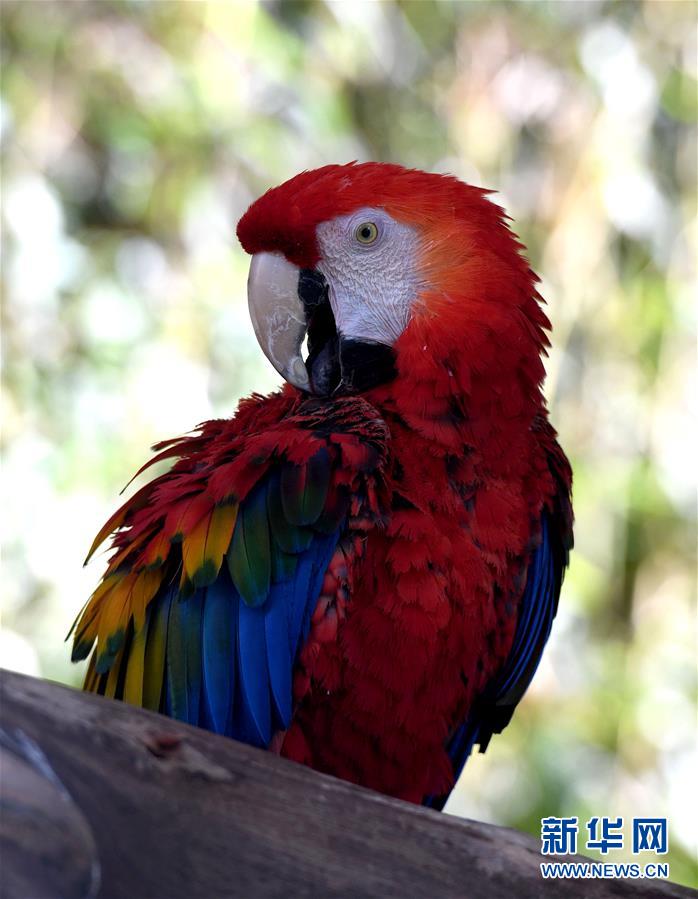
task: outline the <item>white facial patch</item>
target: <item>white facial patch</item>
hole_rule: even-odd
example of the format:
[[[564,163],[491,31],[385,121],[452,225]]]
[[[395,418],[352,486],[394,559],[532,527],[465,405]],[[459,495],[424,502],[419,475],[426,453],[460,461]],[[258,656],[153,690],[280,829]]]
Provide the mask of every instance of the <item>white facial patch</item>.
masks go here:
[[[394,220],[382,209],[364,208],[356,212],[320,224],[316,232],[321,259],[317,266],[328,281],[330,302],[338,331],[342,336],[392,345],[407,326],[418,285],[416,266],[419,239],[416,229]]]

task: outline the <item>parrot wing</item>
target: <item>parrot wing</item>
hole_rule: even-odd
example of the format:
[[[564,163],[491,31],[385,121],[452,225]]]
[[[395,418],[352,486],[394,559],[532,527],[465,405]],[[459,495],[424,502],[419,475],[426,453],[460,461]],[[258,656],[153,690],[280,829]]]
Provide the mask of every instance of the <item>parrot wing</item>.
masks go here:
[[[180,720],[265,747],[275,733],[287,729],[293,714],[293,674],[331,558],[351,543],[352,533],[372,526],[380,517],[382,471],[386,456],[387,429],[374,409],[362,399],[304,400],[289,391],[267,398],[256,397],[244,402],[233,420],[206,422],[195,435],[158,445],[154,461],[178,457],[172,469],[140,490],[110,519],[98,535],[91,552],[112,532],[114,552],[104,578],[74,625],[73,660],[90,657],[85,689],[166,713]]]
[[[485,751],[493,734],[501,732],[509,723],[517,706],[533,679],[549,636],[558,605],[563,580],[573,542],[570,493],[571,473],[568,462],[557,443],[551,426],[546,422],[538,422],[548,446],[548,462],[556,487],[555,497],[541,512],[539,542],[532,554],[527,570],[525,586],[521,599],[512,647],[503,667],[476,701],[466,719],[451,736],[447,746],[456,782],[475,744],[479,744],[481,753]],[[426,797],[423,804],[439,810],[445,805],[448,795]]]

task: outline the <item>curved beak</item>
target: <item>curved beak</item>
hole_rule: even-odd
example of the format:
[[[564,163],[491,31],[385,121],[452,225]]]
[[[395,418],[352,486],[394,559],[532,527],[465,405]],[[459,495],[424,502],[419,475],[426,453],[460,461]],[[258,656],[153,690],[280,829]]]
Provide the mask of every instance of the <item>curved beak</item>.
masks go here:
[[[248,302],[251,319],[256,336],[262,350],[276,370],[289,382],[299,389],[310,392],[311,388],[308,373],[301,354],[301,348],[307,329],[305,310],[298,293],[300,270],[279,253],[261,252],[253,255],[248,278]]]

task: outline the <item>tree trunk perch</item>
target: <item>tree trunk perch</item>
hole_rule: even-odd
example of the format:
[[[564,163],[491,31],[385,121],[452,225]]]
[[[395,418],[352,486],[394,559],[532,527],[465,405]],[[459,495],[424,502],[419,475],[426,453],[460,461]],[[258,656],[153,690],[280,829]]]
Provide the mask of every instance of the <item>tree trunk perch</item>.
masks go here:
[[[698,897],[694,890],[664,882],[580,880],[546,881],[540,876],[540,841],[517,831],[464,820],[410,805],[314,772],[265,752],[121,703],[9,672],[1,672],[2,756],[1,894],[8,899],[192,899],[296,897],[464,897],[471,899],[534,899],[541,897]]]

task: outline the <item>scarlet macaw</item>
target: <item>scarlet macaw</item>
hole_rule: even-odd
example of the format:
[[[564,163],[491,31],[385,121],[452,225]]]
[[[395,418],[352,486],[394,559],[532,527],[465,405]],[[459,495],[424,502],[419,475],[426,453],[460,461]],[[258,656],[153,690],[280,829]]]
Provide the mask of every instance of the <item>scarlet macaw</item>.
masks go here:
[[[534,276],[500,209],[480,190],[456,179],[386,164],[331,165],[298,175],[255,201],[238,224],[237,237],[252,258],[248,287],[251,317],[261,348],[288,383],[278,392],[241,401],[234,419],[207,421],[192,435],[157,444],[154,461],[176,459],[170,470],[139,489],[101,529],[89,555],[112,533],[113,553],[103,580],[75,623],[73,660],[91,657],[84,687],[280,753],[317,769],[407,800],[441,808],[475,743],[484,751],[492,734],[504,729],[533,676],[551,628],[572,540],[571,471],[550,424],[541,389],[548,320],[541,309]],[[300,355],[307,334],[308,358]]]

